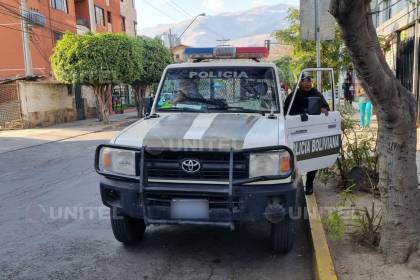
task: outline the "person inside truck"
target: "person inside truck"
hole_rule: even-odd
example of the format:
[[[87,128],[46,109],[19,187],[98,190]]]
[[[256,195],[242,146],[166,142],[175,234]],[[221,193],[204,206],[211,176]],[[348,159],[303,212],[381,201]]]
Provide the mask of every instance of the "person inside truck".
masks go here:
[[[296,93],[292,106],[290,110],[290,115],[300,115],[308,113],[308,99],[311,97],[318,97],[320,101],[319,103],[321,113],[327,116],[329,113],[330,108],[327,102],[321,93],[317,89],[313,87],[312,82],[311,76],[305,73],[304,73],[301,78],[299,82],[299,88]],[[307,177],[305,187],[305,194],[310,195],[313,193],[313,183],[316,176],[317,170],[307,172]],[[284,110],[286,115],[291,102],[292,102],[293,94],[289,94],[286,99]]]
[[[191,79],[184,79],[179,82],[178,90],[176,92],[177,94],[172,103],[175,107],[178,103],[181,103],[190,100],[199,99],[203,99],[203,97],[199,92],[198,87],[195,81]]]

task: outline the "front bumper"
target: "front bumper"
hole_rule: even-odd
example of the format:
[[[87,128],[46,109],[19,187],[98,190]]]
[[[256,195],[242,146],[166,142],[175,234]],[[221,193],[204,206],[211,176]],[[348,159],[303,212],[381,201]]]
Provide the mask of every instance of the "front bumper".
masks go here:
[[[197,181],[193,183],[189,180],[180,181],[179,179],[169,180],[162,180],[158,178],[148,177],[148,171],[146,163],[148,153],[165,151],[165,149],[152,149],[144,147],[140,149],[108,145],[100,145],[97,149],[95,159],[95,167],[98,173],[103,175],[100,185],[103,203],[108,206],[118,208],[123,213],[134,218],[144,219],[146,224],[201,224],[225,226],[233,227],[234,223],[247,223],[256,222],[266,219],[272,222],[277,222],[288,213],[294,210],[296,202],[296,185],[293,179],[295,175],[292,160],[289,174],[238,179],[234,176],[235,162],[235,154],[239,153],[248,155],[252,153],[285,150],[290,153],[290,158],[294,158],[293,153],[288,147],[282,146],[267,147],[239,150],[221,151],[229,154],[228,171],[228,181]],[[108,147],[135,151],[138,164],[138,174],[134,176],[118,176],[104,172],[99,169],[99,160],[100,149]],[[175,209],[179,201],[189,201],[193,203],[203,202],[204,206],[193,208],[181,208],[190,214],[174,215],[170,212]],[[192,218],[184,218],[198,211],[203,211],[204,215],[196,215]],[[193,150],[198,153],[201,150]],[[183,217],[181,219],[172,217]]]
[[[251,223],[261,221],[266,219],[266,212],[267,206],[275,204],[281,206],[288,213],[294,209],[296,204],[296,182],[292,180],[292,182],[269,185],[261,184],[232,186],[232,195],[226,196],[225,191],[227,186],[223,185],[219,185],[164,183],[148,183],[144,189],[145,195],[142,195],[139,191],[139,182],[114,179],[103,177],[100,182],[100,186],[102,201],[106,206],[118,208],[121,212],[131,217],[141,219],[145,218],[144,211],[146,208],[147,216],[146,224],[189,224],[230,225],[233,223]],[[176,198],[181,199],[204,199],[209,201],[209,219],[202,221],[175,220],[171,219],[171,201]]]

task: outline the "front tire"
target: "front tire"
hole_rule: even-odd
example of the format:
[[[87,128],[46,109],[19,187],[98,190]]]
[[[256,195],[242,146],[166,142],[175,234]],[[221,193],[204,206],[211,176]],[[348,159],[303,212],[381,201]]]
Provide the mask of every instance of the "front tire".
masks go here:
[[[293,247],[294,239],[294,222],[291,218],[287,216],[279,223],[271,223],[271,245],[273,250],[277,253],[286,253],[290,252]]]
[[[110,208],[111,221],[111,225],[114,236],[117,240],[127,245],[135,245],[139,243],[143,238],[146,227],[143,219],[136,219],[123,214],[119,210],[115,208]]]

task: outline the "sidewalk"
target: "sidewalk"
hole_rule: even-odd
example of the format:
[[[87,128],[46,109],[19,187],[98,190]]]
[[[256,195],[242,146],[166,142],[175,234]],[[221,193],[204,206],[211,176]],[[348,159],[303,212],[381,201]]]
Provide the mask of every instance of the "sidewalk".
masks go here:
[[[0,131],[0,154],[43,144],[71,138],[112,128],[117,128],[125,126],[137,120],[137,114],[135,111],[122,114],[110,115],[111,123],[107,125],[103,124],[96,119],[91,119],[56,125],[43,128],[16,130]],[[420,141],[417,141],[417,150],[416,155],[418,180],[420,183]],[[372,127],[377,127],[376,116],[372,116]],[[420,139],[420,127],[417,131],[417,139]]]
[[[61,124],[42,128],[16,130],[0,131],[0,154],[23,149],[30,147],[63,140],[91,133],[102,131],[106,129],[119,128],[134,122],[137,121],[137,112],[129,112],[124,114],[116,114],[110,116],[110,124],[106,125],[103,124],[96,119],[90,119]]]

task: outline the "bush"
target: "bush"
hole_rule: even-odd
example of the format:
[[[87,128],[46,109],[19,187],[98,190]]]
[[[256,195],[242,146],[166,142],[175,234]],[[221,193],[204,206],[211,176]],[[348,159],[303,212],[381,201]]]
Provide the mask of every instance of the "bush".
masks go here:
[[[371,191],[372,189],[368,183],[367,175],[372,180],[375,186],[378,180],[377,162],[378,158],[376,151],[376,132],[372,130],[360,130],[358,127],[358,120],[354,118],[356,111],[350,106],[339,106],[338,110],[341,112],[342,122],[341,120],[342,139],[341,137],[342,144],[337,162],[332,168],[321,170],[318,174],[318,179],[325,184],[333,178],[339,177],[338,185],[343,189],[353,185],[353,190],[362,190]]]

